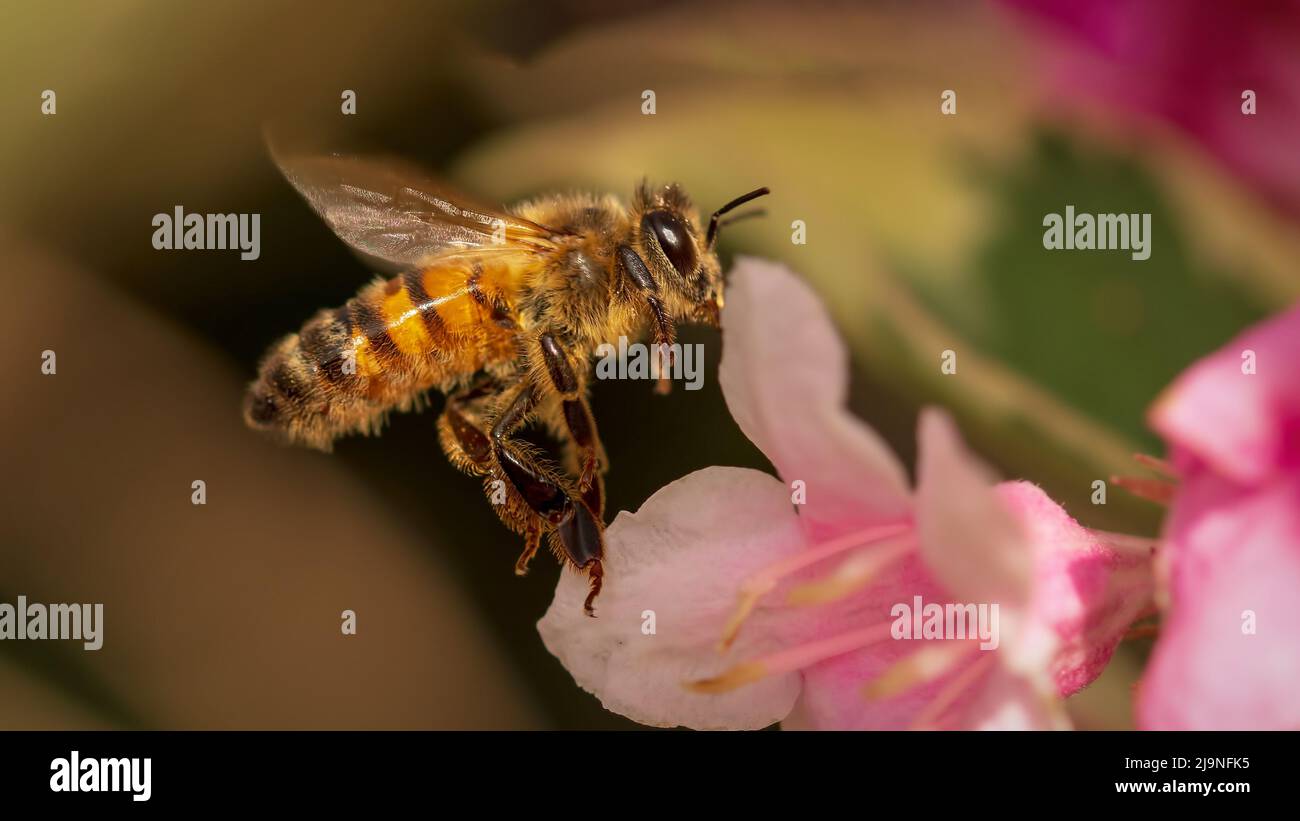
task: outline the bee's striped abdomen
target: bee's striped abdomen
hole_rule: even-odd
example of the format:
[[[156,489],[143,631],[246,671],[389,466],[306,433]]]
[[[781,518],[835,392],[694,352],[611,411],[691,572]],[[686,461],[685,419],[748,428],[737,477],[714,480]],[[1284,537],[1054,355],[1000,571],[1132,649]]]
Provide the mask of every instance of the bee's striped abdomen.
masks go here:
[[[368,286],[339,309],[319,311],[297,334],[286,337],[268,354],[245,400],[245,418],[251,426],[281,432],[292,440],[323,448],[339,435],[351,432],[372,433],[388,410],[409,408],[426,389],[448,387],[493,363],[514,357],[515,349],[511,303],[515,281],[509,264],[454,258]]]

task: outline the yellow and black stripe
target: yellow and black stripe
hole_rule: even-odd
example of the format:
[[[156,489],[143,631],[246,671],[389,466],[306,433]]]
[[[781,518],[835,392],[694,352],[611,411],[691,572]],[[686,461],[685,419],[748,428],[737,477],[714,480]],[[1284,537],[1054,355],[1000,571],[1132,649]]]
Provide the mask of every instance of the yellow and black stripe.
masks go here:
[[[484,260],[451,257],[429,267],[369,285],[339,309],[320,311],[298,333],[285,338],[267,355],[246,397],[245,418],[251,426],[280,432],[293,440],[323,448],[343,432],[371,432],[386,410],[408,406],[422,391],[449,385],[515,353],[514,331],[519,327],[512,308],[520,270],[507,259]]]

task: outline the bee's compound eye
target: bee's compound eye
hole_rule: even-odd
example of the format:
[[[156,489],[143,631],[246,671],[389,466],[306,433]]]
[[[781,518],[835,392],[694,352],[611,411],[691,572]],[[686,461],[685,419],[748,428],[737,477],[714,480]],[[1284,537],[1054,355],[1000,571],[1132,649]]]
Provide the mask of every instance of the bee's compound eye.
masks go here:
[[[679,218],[667,211],[658,210],[647,212],[642,219],[642,233],[653,234],[663,252],[680,275],[689,276],[695,268],[696,257],[693,243],[685,227]]]

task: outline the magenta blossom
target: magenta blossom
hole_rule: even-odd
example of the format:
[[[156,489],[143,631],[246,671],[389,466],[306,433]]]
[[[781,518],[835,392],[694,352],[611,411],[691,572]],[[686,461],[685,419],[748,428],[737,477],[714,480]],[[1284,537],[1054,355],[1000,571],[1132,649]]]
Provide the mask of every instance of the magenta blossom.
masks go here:
[[[1196,363],[1173,384],[1151,410],[1151,425],[1169,442],[1173,467],[1180,479],[1165,530],[1163,600],[1169,604],[1160,637],[1139,691],[1138,716],[1141,726],[1158,729],[1300,729],[1300,482],[1300,311],[1300,307],[1251,329],[1219,351]]]
[[[947,414],[931,409],[920,417],[918,487],[910,490],[905,471],[876,433],[846,411],[846,355],[822,306],[808,288],[782,267],[747,258],[736,265],[722,319],[725,350],[719,375],[729,407],[743,431],[771,459],[781,478],[748,469],[714,467],[691,474],[654,494],[636,514],[620,513],[608,531],[605,585],[594,620],[581,614],[585,589],[579,577],[565,574],[539,630],[547,647],[607,708],[648,725],[754,729],[782,721],[788,727],[843,729],[930,727],[1032,728],[1064,726],[1059,700],[1096,678],[1134,617],[1149,606],[1151,543],[1084,530],[1033,484],[989,482],[986,469],[967,451]]]
[[[1179,0],[1002,0],[1023,12],[1050,40],[1043,54],[1056,89],[1066,101],[1095,100],[1125,114],[1136,124],[1167,124],[1192,137],[1228,168],[1260,190],[1292,216],[1300,216],[1300,152],[1295,151],[1295,136],[1300,130],[1300,5],[1292,0],[1240,0],[1236,2],[1183,2]],[[1254,94],[1253,100],[1242,99],[1247,90]],[[1252,104],[1255,114],[1242,113]]]

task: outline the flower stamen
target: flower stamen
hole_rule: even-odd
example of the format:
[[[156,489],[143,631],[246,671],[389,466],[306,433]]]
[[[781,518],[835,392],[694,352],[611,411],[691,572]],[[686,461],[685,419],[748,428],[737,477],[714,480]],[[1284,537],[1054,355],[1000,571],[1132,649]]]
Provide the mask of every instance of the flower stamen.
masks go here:
[[[881,700],[893,697],[909,689],[932,681],[942,676],[971,654],[980,652],[978,642],[971,640],[949,640],[918,650],[892,665],[863,686],[863,695],[870,700]]]
[[[794,587],[787,596],[787,604],[799,607],[828,603],[852,594],[873,582],[882,571],[912,552],[917,546],[916,540],[909,535],[884,545],[876,545],[870,550],[846,559],[828,577]]]
[[[1168,505],[1172,500],[1177,490],[1177,484],[1167,479],[1112,475],[1110,481],[1114,484],[1141,498],[1163,505]]]
[[[719,653],[725,652],[734,642],[742,626],[762,597],[773,590],[781,579],[833,555],[887,539],[910,530],[910,523],[900,523],[857,531],[797,554],[761,570],[741,584],[736,607],[723,629],[718,648]]]
[[[767,677],[800,670],[821,661],[885,640],[890,637],[891,623],[887,622],[795,646],[755,659],[737,664],[716,676],[683,684],[687,689],[701,694],[716,694],[730,691],[755,682]]]
[[[1170,479],[1176,479],[1180,478],[1178,471],[1166,460],[1143,453],[1135,453],[1133,456],[1134,461],[1156,472],[1163,474]]]

